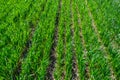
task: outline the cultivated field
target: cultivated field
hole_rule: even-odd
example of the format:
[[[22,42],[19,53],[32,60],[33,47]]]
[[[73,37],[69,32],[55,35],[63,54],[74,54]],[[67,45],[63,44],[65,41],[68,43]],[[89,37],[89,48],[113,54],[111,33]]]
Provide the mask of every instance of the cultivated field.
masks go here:
[[[120,80],[120,0],[0,0],[0,80]]]

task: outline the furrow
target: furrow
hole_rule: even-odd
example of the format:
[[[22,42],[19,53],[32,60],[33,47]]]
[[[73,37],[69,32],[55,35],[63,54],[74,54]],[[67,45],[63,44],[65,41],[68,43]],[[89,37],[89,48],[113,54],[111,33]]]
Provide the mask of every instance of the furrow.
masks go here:
[[[92,20],[92,26],[97,36],[99,43],[100,41],[101,47],[102,49],[105,54],[104,53],[105,56],[103,57],[105,57],[107,61],[109,66],[110,66],[110,70],[111,78],[112,80],[116,80],[115,73],[112,66],[111,61],[111,56],[109,54],[107,47],[105,47],[103,42],[102,41],[100,37],[100,34],[99,33],[96,25],[92,14],[88,5],[88,4],[87,0],[85,0],[85,3],[88,10],[88,14]]]
[[[22,51],[20,56],[16,64],[16,66],[14,70],[13,71],[13,75],[12,73],[13,77],[12,75],[13,79],[14,80],[18,79],[16,78],[19,77],[20,74],[22,69],[21,70],[22,66],[22,61],[26,58],[30,48],[32,47],[32,40],[34,33],[36,29],[35,28],[38,24],[39,19],[36,19],[35,25],[31,20],[29,23],[29,24],[31,31],[30,31],[28,39],[24,47],[23,51]],[[41,10],[43,13],[44,10],[45,9]],[[30,71],[33,72],[35,71]],[[46,1],[47,1],[48,0],[46,0]],[[44,6],[45,8],[45,5]],[[34,75],[34,77],[35,77],[35,76]]]
[[[83,55],[85,62],[86,60],[85,65],[85,78],[86,80],[90,80],[90,70],[88,61],[87,52],[86,45],[82,31],[81,21],[80,17],[80,13],[79,13],[77,4],[76,3],[76,8],[78,15],[78,23],[80,27],[80,37],[82,41],[83,48],[84,50],[83,49],[84,57]]]
[[[76,55],[75,44],[75,36],[74,38],[75,34],[74,27],[75,29],[74,22],[74,18],[72,6],[72,0],[70,1],[70,5],[71,17],[72,21],[71,19],[72,23],[71,21],[71,29],[72,43],[72,54],[73,52],[72,57],[72,80],[79,80],[78,72],[78,68]]]
[[[50,63],[48,66],[47,71],[45,78],[45,80],[54,80],[54,76],[53,73],[55,68],[56,60],[56,49],[58,41],[58,31],[59,21],[61,8],[62,3],[61,5],[62,1],[63,0],[59,0],[58,10],[56,14],[56,18],[55,21],[56,19],[55,23],[55,27],[53,39],[53,43],[51,47],[50,54],[50,59],[49,57]]]
[[[27,52],[28,54],[29,49],[32,45],[32,38],[35,31],[35,24],[34,26],[32,22],[29,23],[31,30],[29,36],[29,38],[25,45],[24,49],[23,50],[17,63],[16,67],[13,72],[13,80],[16,80],[16,77],[19,76],[21,71],[22,62],[27,56]]]
[[[98,29],[97,28],[94,20],[91,12],[88,6],[87,0],[85,0],[86,5],[88,9],[88,13],[90,17],[92,20],[92,26],[98,38],[98,41],[101,42],[100,36],[98,32]]]

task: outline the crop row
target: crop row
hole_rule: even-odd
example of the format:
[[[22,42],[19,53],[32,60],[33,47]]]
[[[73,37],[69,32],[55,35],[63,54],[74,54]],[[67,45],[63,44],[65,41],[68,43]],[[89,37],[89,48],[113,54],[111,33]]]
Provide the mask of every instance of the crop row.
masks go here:
[[[19,60],[21,54],[24,49],[24,48],[26,45],[29,38],[29,33],[30,35],[31,31],[30,25],[32,24],[36,25],[36,22],[40,13],[40,12],[42,9],[42,5],[44,2],[45,1],[40,1],[41,2],[41,6],[40,7],[39,1],[35,3],[30,1],[24,2],[26,1],[22,1],[19,3],[16,2],[16,4],[14,3],[15,8],[12,8],[12,12],[11,13],[7,13],[10,15],[6,16],[6,19],[1,22],[3,24],[0,24],[1,25],[0,34],[0,47],[1,57],[0,55],[1,60],[0,61],[1,63],[0,70],[1,68],[0,72],[0,76],[1,78],[12,79],[13,77],[14,69],[15,69],[17,65],[17,61]],[[23,9],[21,10],[18,8],[22,8],[23,6]],[[29,6],[31,3],[31,7]],[[8,7],[6,10],[9,9]],[[26,13],[26,17],[25,15]]]

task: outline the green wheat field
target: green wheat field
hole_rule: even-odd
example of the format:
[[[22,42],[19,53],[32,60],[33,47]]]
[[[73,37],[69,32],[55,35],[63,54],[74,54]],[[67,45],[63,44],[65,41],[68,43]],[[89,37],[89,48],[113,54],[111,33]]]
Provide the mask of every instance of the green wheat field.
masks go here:
[[[0,0],[0,80],[120,80],[120,0]]]

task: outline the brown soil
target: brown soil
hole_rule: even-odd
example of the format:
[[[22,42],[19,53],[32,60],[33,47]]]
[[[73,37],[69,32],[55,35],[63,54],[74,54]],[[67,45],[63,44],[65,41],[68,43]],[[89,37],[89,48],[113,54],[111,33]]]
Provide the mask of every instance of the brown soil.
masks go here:
[[[53,39],[53,43],[51,47],[50,56],[49,61],[50,59],[50,64],[48,65],[47,72],[45,78],[45,80],[54,80],[54,76],[53,73],[55,68],[56,60],[56,49],[58,41],[58,31],[59,21],[61,8],[61,4],[62,0],[59,0],[58,10],[56,14],[55,27]]]
[[[75,34],[74,31],[75,33],[74,29],[75,25],[74,27],[74,18],[72,6],[72,0],[70,2],[71,18],[72,19],[71,22],[72,20],[71,24],[72,22],[71,26],[71,30],[72,42],[72,54],[73,52],[72,57],[72,78],[70,79],[75,80],[79,80],[78,69],[77,60],[76,55],[75,42],[75,37],[74,39]]]

